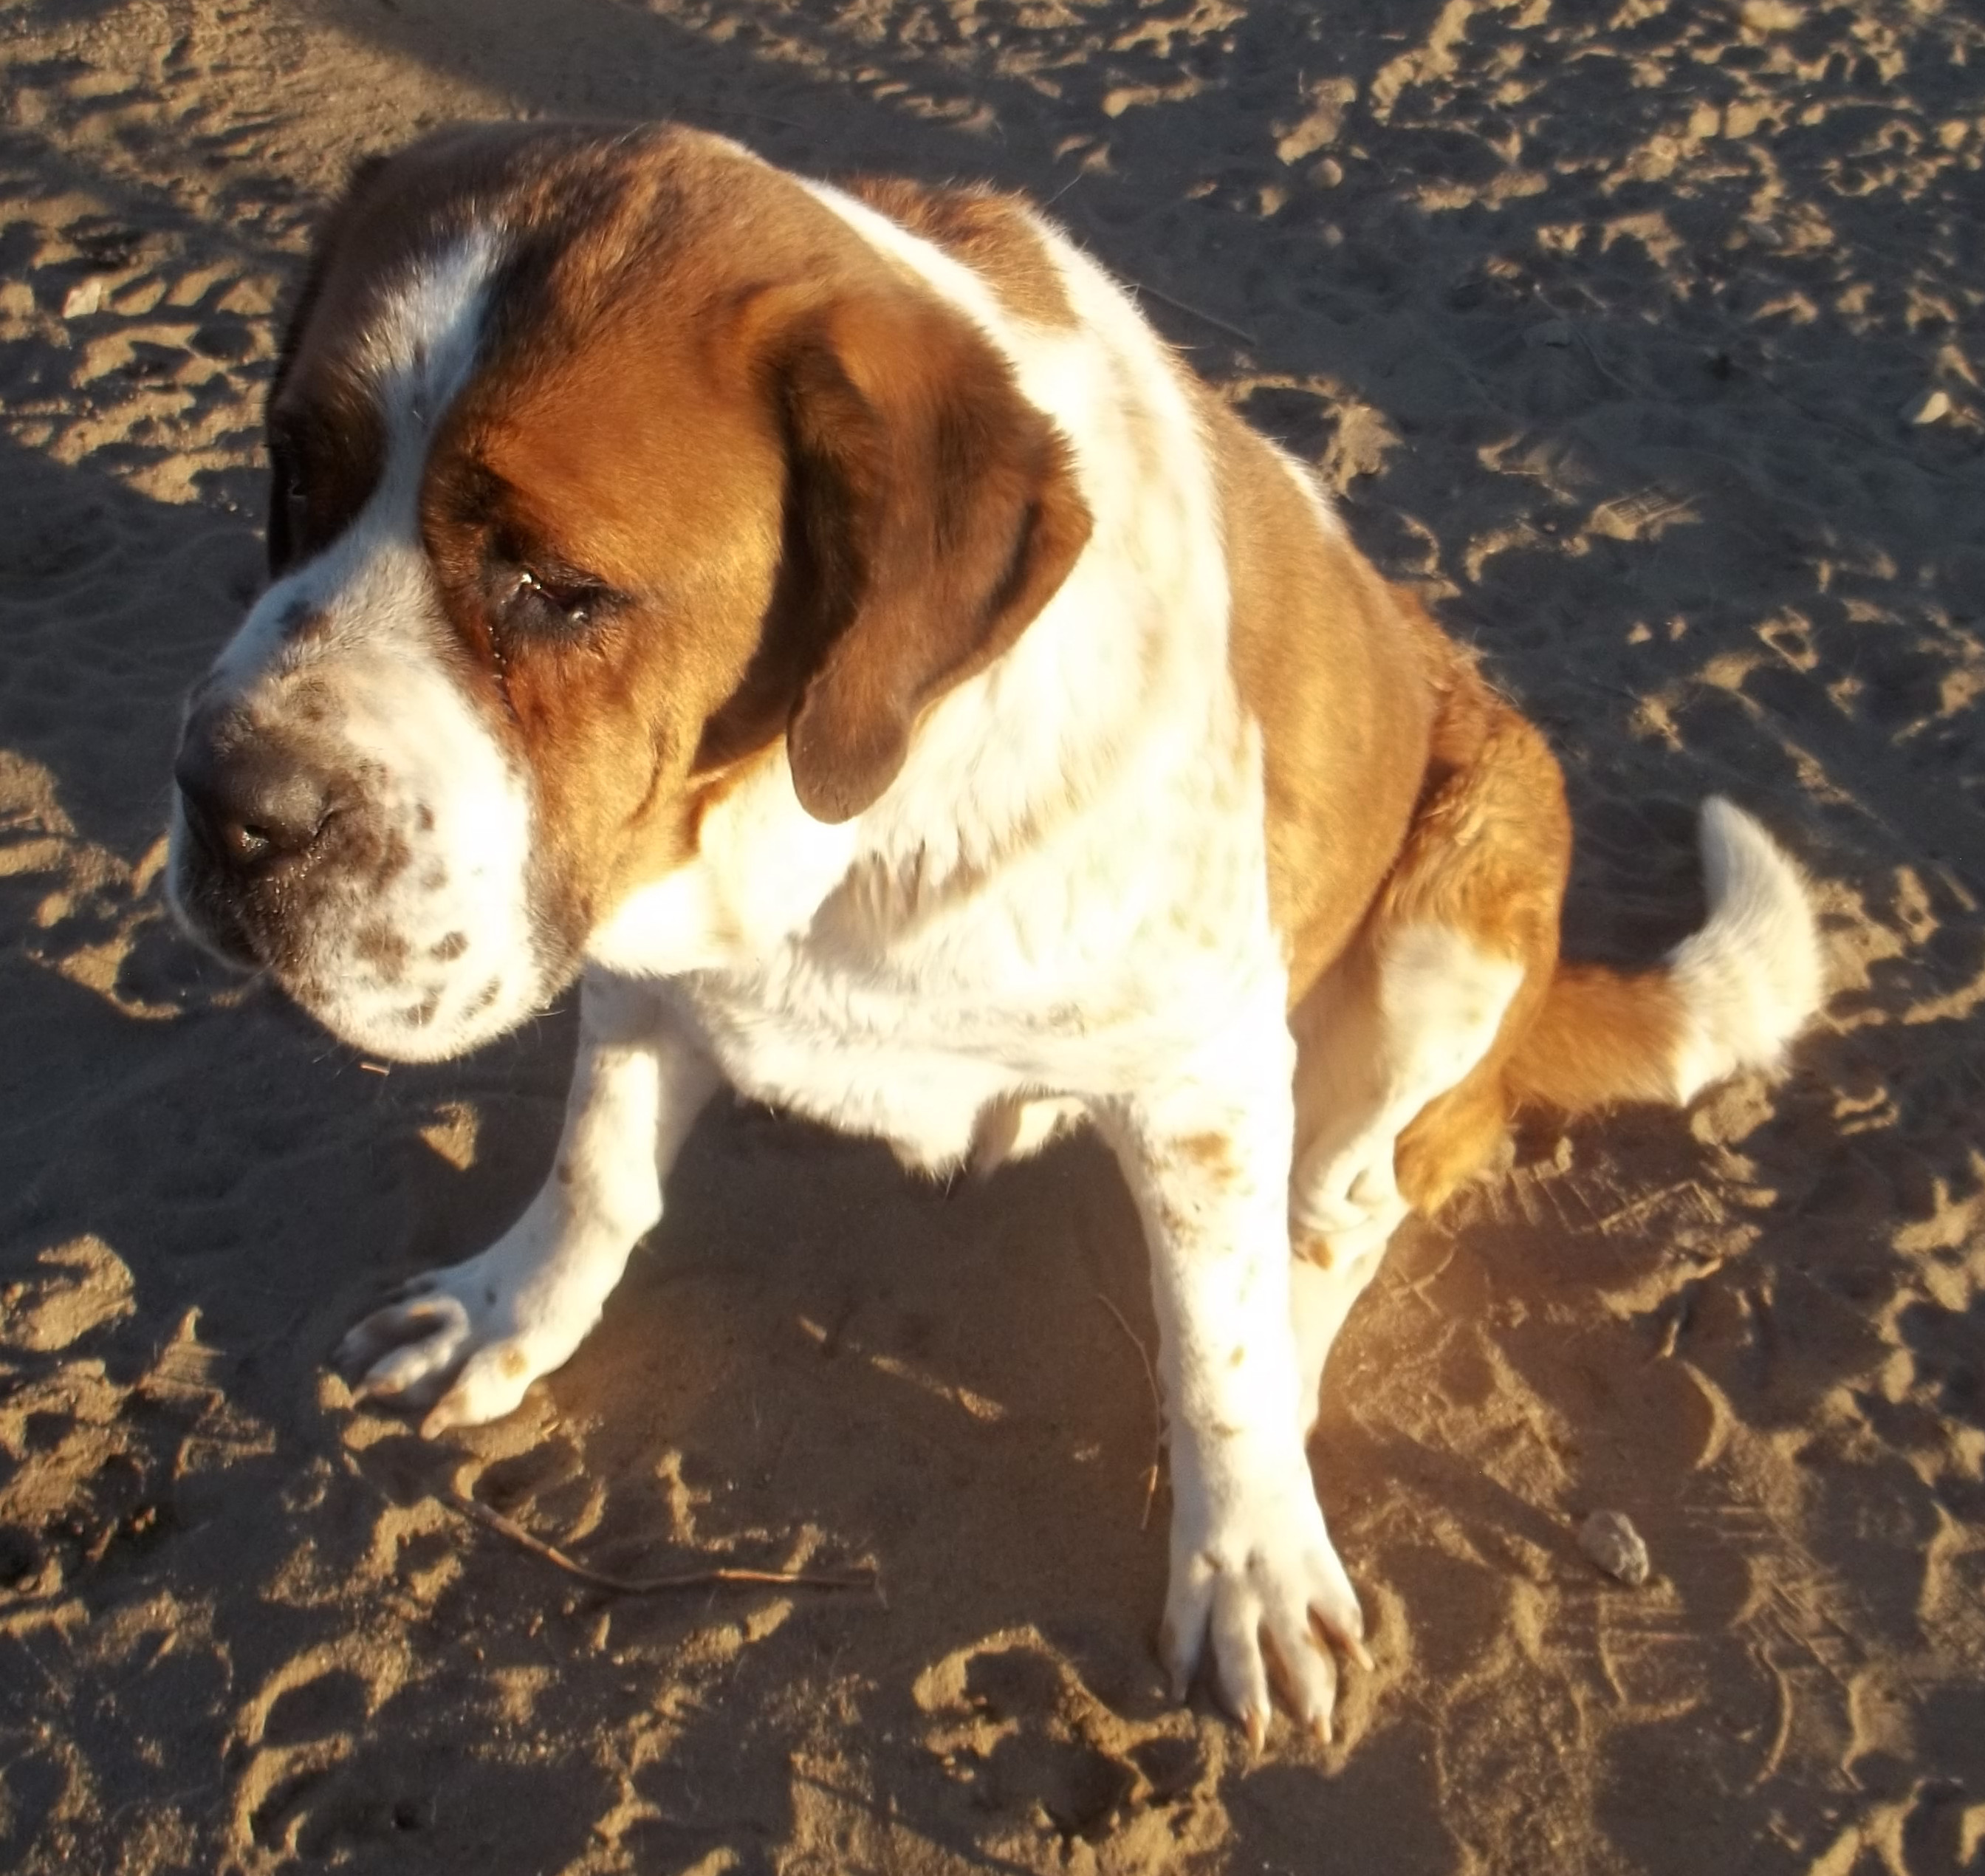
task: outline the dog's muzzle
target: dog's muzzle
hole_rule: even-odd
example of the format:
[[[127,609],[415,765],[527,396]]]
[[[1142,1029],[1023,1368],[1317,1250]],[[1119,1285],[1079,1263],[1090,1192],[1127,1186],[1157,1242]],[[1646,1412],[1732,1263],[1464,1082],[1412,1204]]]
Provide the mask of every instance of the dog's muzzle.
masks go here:
[[[190,718],[173,768],[184,834],[176,856],[175,897],[197,935],[233,961],[246,965],[280,962],[285,909],[293,907],[297,884],[318,865],[349,796],[349,781],[320,754],[278,733],[252,724],[237,709],[207,709]]]

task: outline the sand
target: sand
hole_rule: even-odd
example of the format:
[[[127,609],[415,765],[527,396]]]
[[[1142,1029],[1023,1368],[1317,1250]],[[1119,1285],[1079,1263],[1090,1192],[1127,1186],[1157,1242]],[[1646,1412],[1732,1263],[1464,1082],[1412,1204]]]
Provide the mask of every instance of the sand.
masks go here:
[[[1985,26],[1957,0],[1723,4],[1131,0],[16,0],[0,39],[0,1866],[52,1871],[1587,1872],[1928,1876],[1985,1860]],[[1366,549],[1427,593],[1562,751],[1584,838],[1567,923],[1579,952],[1648,956],[1698,916],[1693,805],[1722,790],[1763,815],[1819,883],[1835,997],[1783,1080],[1743,1079],[1691,1111],[1525,1127],[1510,1178],[1403,1236],[1335,1358],[1315,1471],[1373,1624],[1376,1673],[1350,1676],[1332,1747],[1276,1733],[1258,1760],[1205,1701],[1168,1705],[1149,1647],[1164,1572],[1141,1246],[1107,1157],[1083,1142],[948,1197],[904,1181],[885,1154],[739,1106],[710,1114],[600,1332],[509,1423],[431,1445],[350,1401],[323,1358],[391,1282],[485,1242],[537,1182],[553,1146],[573,1035],[569,1010],[458,1065],[385,1071],[194,957],[166,923],[157,874],[176,707],[259,579],[258,409],[284,287],[348,162],[439,120],[515,113],[683,116],[815,170],[878,166],[1025,187],[1147,293],[1152,316],[1250,415],[1325,467]],[[466,1494],[598,1571],[873,1565],[878,1589],[604,1592],[452,1507]],[[1641,1588],[1601,1575],[1577,1535],[1598,1510],[1631,1518],[1652,1559]]]

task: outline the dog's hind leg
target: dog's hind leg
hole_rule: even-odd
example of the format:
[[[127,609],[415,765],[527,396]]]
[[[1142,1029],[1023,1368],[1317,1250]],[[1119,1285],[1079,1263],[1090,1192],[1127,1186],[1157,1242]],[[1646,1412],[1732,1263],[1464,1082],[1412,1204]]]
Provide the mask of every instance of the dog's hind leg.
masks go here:
[[[1502,1066],[1549,986],[1571,839],[1558,768],[1540,736],[1506,705],[1487,698],[1462,750],[1446,751],[1448,772],[1418,813],[1398,865],[1352,948],[1296,1010],[1298,1144],[1290,1199],[1295,1266],[1291,1283],[1307,1426],[1330,1346],[1396,1228],[1411,1210],[1431,1211],[1493,1156],[1504,1131]]]

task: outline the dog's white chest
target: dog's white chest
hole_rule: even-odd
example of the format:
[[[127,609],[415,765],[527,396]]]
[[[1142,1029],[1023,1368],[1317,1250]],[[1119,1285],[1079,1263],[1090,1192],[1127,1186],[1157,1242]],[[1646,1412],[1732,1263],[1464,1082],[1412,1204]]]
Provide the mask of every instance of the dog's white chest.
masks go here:
[[[1120,896],[1071,895],[1066,879],[1009,880],[882,940],[856,893],[824,907],[807,930],[754,960],[687,973],[675,986],[726,1074],[741,1092],[842,1129],[886,1138],[908,1162],[936,1168],[968,1155],[981,1116],[991,1104],[1043,1094],[1107,1100],[1134,1087],[1154,1062],[1174,1058],[1217,1024],[1221,1007],[1252,995],[1277,963],[1243,906],[1214,907],[1209,919],[1181,915],[1164,857],[1147,850]]]
[[[978,1115],[989,1104],[1023,1085],[999,1045],[1000,1024],[982,1010],[949,1009],[948,1024],[929,1001],[858,985],[839,973],[815,971],[786,960],[783,969],[746,979],[706,973],[682,981],[678,988],[727,1077],[744,1095],[798,1112],[838,1129],[886,1138],[907,1163],[935,1168],[955,1164],[969,1152]]]

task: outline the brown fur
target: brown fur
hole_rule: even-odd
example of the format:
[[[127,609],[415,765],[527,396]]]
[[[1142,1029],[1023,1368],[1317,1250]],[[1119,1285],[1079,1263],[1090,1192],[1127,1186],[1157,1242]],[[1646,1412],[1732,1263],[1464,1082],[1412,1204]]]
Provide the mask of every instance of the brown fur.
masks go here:
[[[1430,1102],[1402,1134],[1395,1158],[1402,1193],[1417,1209],[1430,1213],[1492,1158],[1503,1138],[1510,1106],[1503,1071],[1541,1006],[1556,968],[1561,902],[1571,853],[1571,829],[1558,765],[1540,733],[1490,691],[1470,667],[1460,679],[1435,740],[1435,781],[1415,822],[1412,835],[1362,941],[1382,955],[1389,933],[1410,924],[1436,925],[1467,934],[1483,953],[1520,962],[1525,972],[1488,1054],[1456,1087]]]
[[[1400,1136],[1395,1166],[1402,1194],[1419,1211],[1432,1212],[1498,1156],[1515,1106],[1537,1100],[1575,1111],[1616,1099],[1666,1099],[1680,1010],[1660,973],[1633,977],[1557,962],[1558,926],[1572,839],[1560,770],[1542,736],[1482,680],[1471,656],[1442,632],[1413,594],[1385,584],[1342,536],[1315,530],[1287,467],[1207,391],[1200,398],[1219,478],[1234,607],[1231,656],[1242,701],[1263,731],[1271,907],[1290,963],[1292,1023],[1299,1040],[1298,1153],[1330,1106],[1359,1097],[1379,1050],[1378,977],[1388,934],[1408,925],[1435,924],[1469,936],[1485,953],[1519,960],[1525,973],[1488,1054],[1459,1085],[1429,1103]]]
[[[1263,731],[1270,907],[1288,963],[1291,1004],[1298,1004],[1355,931],[1402,846],[1426,765],[1436,698],[1426,673],[1426,649],[1389,588],[1345,536],[1318,526],[1315,508],[1269,445],[1194,380],[1218,479],[1232,598],[1230,658],[1243,705]]]
[[[846,819],[893,779],[920,713],[1010,644],[1059,585],[1090,531],[1063,439],[1019,395],[1009,368],[978,330],[814,203],[791,177],[694,132],[510,127],[445,133],[360,175],[326,234],[295,316],[271,410],[272,427],[352,435],[344,458],[304,452],[295,467],[314,538],[327,538],[357,510],[380,471],[380,428],[350,425],[348,406],[371,408],[352,346],[381,279],[442,247],[472,197],[508,230],[517,257],[492,293],[495,311],[476,372],[435,441],[422,491],[422,521],[448,615],[494,725],[533,772],[549,881],[568,927],[582,932],[618,896],[687,856],[711,802],[785,737],[801,801],[821,819]],[[502,607],[522,570],[571,569],[610,595],[581,631],[508,634]],[[959,196],[929,207],[956,239],[1016,264],[1031,232],[999,198]]]
[[[899,177],[863,177],[850,184],[850,193],[903,227],[942,248],[987,282],[1003,308],[1016,318],[1050,327],[1070,328],[1076,321],[1058,267],[1029,220],[1028,206],[1023,199],[982,187],[932,189]]]
[[[1658,970],[1626,973],[1589,963],[1560,964],[1542,1007],[1509,1062],[1506,1083],[1515,1101],[1550,1106],[1569,1113],[1583,1112],[1620,1101],[1672,1101],[1674,1091],[1670,1068],[1681,1043],[1683,1013],[1680,999],[1667,973]]]
[[[845,301],[788,342],[786,405],[796,470],[808,492],[805,523],[815,639],[827,643],[792,718],[788,747],[801,803],[821,820],[844,821],[872,802],[898,772],[922,709],[1008,648],[1059,587],[1090,535],[1092,519],[1078,491],[1066,441],[1019,394],[1008,366],[958,314],[919,291]]]
[[[449,617],[492,723],[532,769],[555,897],[573,930],[690,853],[710,805],[785,739],[801,802],[826,820],[858,812],[894,778],[922,712],[1012,644],[1062,581],[1090,528],[1062,438],[1027,404],[985,336],[771,168],[694,132],[512,126],[446,133],[359,174],[321,243],[284,346],[269,412],[277,477],[269,540],[277,565],[337,533],[378,476],[384,434],[351,347],[383,283],[447,244],[471,199],[511,231],[515,247],[476,376],[435,439],[422,516]],[[1263,733],[1270,906],[1288,962],[1291,1020],[1303,1050],[1298,1135],[1375,1050],[1377,974],[1388,933],[1412,923],[1448,926],[1525,970],[1490,1055],[1409,1125],[1398,1148],[1402,1191],[1430,1209],[1493,1155],[1513,1101],[1662,1098],[1679,1014],[1664,980],[1556,964],[1557,921],[1571,839],[1558,768],[1547,746],[1404,590],[1389,587],[1309,499],[1271,448],[1192,379],[1218,486],[1232,596],[1231,663],[1243,704]],[[1073,320],[1057,268],[1014,198],[875,180],[855,185],[860,199],[976,270],[1015,316],[1052,326]],[[514,635],[504,624],[505,581],[545,566],[578,570],[611,595],[582,630]]]

